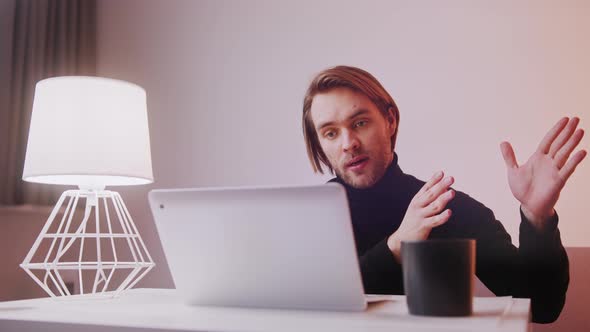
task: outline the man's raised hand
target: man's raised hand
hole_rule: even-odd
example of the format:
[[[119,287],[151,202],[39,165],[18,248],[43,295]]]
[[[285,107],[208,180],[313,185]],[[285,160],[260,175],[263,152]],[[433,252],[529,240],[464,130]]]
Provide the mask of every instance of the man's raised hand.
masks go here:
[[[413,198],[409,205],[403,220],[398,229],[389,237],[387,242],[388,246],[394,255],[397,261],[401,263],[401,241],[423,240],[427,239],[430,232],[433,228],[443,224],[449,219],[452,213],[450,209],[445,209],[447,204],[454,196],[454,191],[449,188],[454,182],[453,177],[444,177],[444,173],[441,171],[435,174],[418,192]]]
[[[507,142],[502,142],[500,147],[507,169],[509,186],[515,198],[520,202],[523,213],[538,229],[545,228],[547,220],[555,213],[554,208],[563,187],[578,165],[585,158],[587,151],[581,150],[572,155],[573,150],[578,146],[584,134],[583,129],[576,129],[580,119],[576,117],[570,119],[566,117],[558,121],[542,140],[536,150],[523,165],[518,165],[511,144]]]

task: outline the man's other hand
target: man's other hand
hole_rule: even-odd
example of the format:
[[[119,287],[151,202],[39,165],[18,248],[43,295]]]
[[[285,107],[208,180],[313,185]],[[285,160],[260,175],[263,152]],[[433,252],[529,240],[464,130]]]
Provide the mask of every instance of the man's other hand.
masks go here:
[[[401,241],[408,241],[423,240],[427,239],[432,229],[448,221],[452,213],[450,209],[445,209],[446,205],[454,196],[454,191],[449,188],[454,182],[453,177],[444,177],[444,173],[441,171],[435,174],[420,190],[413,198],[409,205],[403,220],[399,227],[388,239],[387,243],[389,248],[398,262],[401,263]]]
[[[578,151],[570,157],[573,151],[579,144],[584,134],[582,129],[576,129],[580,118],[574,117],[570,119],[566,117],[558,121],[546,135],[540,143],[536,151],[531,155],[526,163],[520,166],[517,163],[513,149],[509,142],[502,142],[500,147],[507,169],[509,186],[514,196],[521,204],[522,211],[529,221],[538,229],[543,229],[550,218],[555,213],[554,208],[563,187],[578,165],[585,157],[587,152],[583,150]]]

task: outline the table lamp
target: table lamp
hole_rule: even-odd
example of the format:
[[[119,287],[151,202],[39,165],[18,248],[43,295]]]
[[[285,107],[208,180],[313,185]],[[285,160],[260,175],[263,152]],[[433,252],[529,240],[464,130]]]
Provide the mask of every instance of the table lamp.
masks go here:
[[[23,174],[23,180],[30,182],[78,186],[78,189],[63,192],[36,240],[20,266],[52,297],[60,298],[81,295],[85,297],[113,297],[132,287],[150,271],[155,265],[119,193],[105,190],[105,186],[141,185],[153,182],[145,89],[124,81],[95,77],[65,76],[41,80],[36,85]]]

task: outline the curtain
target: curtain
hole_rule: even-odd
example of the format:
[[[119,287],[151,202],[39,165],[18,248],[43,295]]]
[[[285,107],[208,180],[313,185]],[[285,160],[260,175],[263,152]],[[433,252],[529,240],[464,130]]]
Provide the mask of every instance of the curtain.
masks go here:
[[[13,24],[9,57],[8,98],[7,107],[2,107],[0,119],[5,123],[1,126],[0,141],[0,197],[0,205],[32,204],[43,205],[53,205],[64,188],[51,185],[26,183],[22,179],[28,133],[31,116],[35,85],[39,80],[50,77],[72,75],[96,76],[96,0],[17,0],[14,5]]]

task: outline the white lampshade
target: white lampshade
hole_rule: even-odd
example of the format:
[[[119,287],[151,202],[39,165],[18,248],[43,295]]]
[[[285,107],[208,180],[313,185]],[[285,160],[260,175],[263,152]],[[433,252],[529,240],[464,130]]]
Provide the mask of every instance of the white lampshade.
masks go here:
[[[153,179],[145,90],[138,86],[124,81],[95,77],[66,76],[46,79],[38,82],[36,86],[23,176],[23,180],[31,182],[99,187],[109,185],[131,185],[152,183]]]

